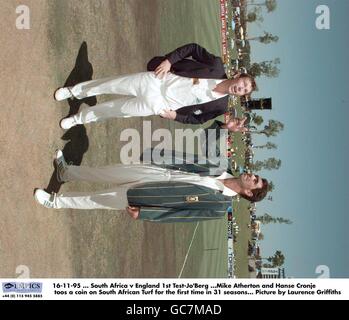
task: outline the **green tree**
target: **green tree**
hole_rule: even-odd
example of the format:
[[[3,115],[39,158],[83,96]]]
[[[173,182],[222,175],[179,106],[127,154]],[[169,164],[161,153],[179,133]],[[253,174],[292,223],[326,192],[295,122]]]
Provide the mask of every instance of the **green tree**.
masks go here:
[[[259,115],[256,115],[254,112],[252,121],[257,125],[261,125],[264,121],[263,117]]]
[[[259,216],[258,215],[257,220],[261,221],[262,224],[277,223],[283,224],[281,223],[288,224],[292,224],[293,222],[291,220],[282,218],[280,217],[276,217],[276,218],[272,216],[265,212],[263,216]]]
[[[264,134],[268,137],[272,136],[276,136],[278,133],[284,129],[284,125],[282,122],[275,120],[269,120],[267,125],[265,125],[263,130],[257,131],[258,130],[254,131],[251,130],[250,133],[263,134]]]
[[[267,262],[268,261],[271,263],[272,267],[279,267],[283,265],[285,261],[285,257],[281,251],[279,250],[277,250],[274,255],[267,258]]]
[[[262,133],[266,135],[268,137],[272,136],[276,136],[278,133],[284,129],[284,125],[282,122],[275,120],[269,120],[268,125],[266,125],[262,131]]]
[[[262,170],[263,166],[263,162],[261,161],[257,161],[255,162],[250,164],[251,169],[254,171],[258,171]]]
[[[253,171],[259,171],[263,169],[268,170],[273,170],[273,169],[277,170],[279,169],[281,165],[281,161],[280,159],[272,158],[268,158],[267,160],[261,161],[259,160],[253,163],[251,166]]]
[[[257,14],[254,12],[250,12],[247,14],[246,21],[246,22],[253,23],[251,22],[256,22],[257,18]]]
[[[272,42],[277,42],[279,39],[279,37],[272,34],[264,31],[264,33],[262,36],[258,36],[249,38],[241,39],[237,39],[234,41],[258,41],[264,44],[269,44]]]
[[[272,192],[275,188],[275,186],[273,182],[271,181],[269,181],[267,190],[268,192]]]
[[[265,268],[273,268],[273,265],[271,264],[264,263],[263,266]],[[262,259],[264,259],[263,257]]]
[[[271,33],[265,32],[264,31],[264,35],[260,37],[259,36],[259,41],[264,44],[270,44],[272,42],[276,42],[280,39],[278,38],[280,37],[272,35]]]
[[[281,165],[281,161],[280,159],[272,158],[268,158],[264,163],[264,168],[268,170],[277,169],[279,169]]]
[[[266,0],[265,2],[261,3],[250,3],[246,5],[249,6],[257,6],[261,7],[265,6],[268,13],[272,12],[277,8],[277,4],[276,0]]]
[[[253,147],[259,149],[263,149],[265,148],[269,150],[273,149],[277,149],[277,145],[273,143],[269,142],[268,142],[264,145],[258,145]]]
[[[278,217],[277,219],[276,217],[277,223],[283,224],[282,223],[288,224],[292,224],[293,222],[291,220]]]
[[[258,220],[263,224],[275,223],[274,218],[270,215],[266,213],[262,216],[258,216],[257,219]]]
[[[254,10],[247,13],[246,22],[251,23],[255,22],[259,25],[265,20],[261,14],[261,7],[256,7],[253,9]]]
[[[266,0],[266,4],[265,2],[267,10],[269,13],[274,11],[274,9],[275,11],[277,7],[277,3],[276,0]]]
[[[280,71],[277,65],[280,64],[280,58],[275,58],[277,59],[267,61],[263,61],[259,63],[253,63],[250,67],[248,71],[248,73],[252,75],[254,77],[259,77],[263,75],[267,77],[276,77],[279,75]]]

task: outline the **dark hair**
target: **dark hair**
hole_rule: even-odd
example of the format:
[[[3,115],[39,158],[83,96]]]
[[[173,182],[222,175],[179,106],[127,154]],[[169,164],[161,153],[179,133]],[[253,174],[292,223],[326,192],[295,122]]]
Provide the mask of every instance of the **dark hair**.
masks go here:
[[[257,88],[257,87],[254,77],[250,75],[247,73],[244,73],[240,74],[239,78],[248,78],[251,82],[251,92],[255,91]]]
[[[240,196],[251,202],[258,202],[264,199],[267,194],[268,190],[268,186],[269,184],[267,180],[263,178],[262,179],[263,184],[261,188],[259,188],[251,190],[251,191],[253,194],[252,196],[248,196],[244,194],[240,194]]]

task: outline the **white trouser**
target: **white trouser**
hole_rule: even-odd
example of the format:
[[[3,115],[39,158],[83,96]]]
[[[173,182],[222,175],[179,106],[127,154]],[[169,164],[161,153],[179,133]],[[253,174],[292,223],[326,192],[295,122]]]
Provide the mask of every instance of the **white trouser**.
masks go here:
[[[57,208],[90,209],[111,209],[120,210],[124,209],[128,206],[127,191],[129,188],[139,183],[155,181],[169,181],[170,177],[169,171],[165,169],[156,167],[141,165],[129,165],[117,164],[117,165],[95,168],[84,166],[68,166],[64,172],[62,177],[64,181],[83,181],[107,183],[114,183],[118,185],[113,188],[93,193],[89,192],[78,192],[66,193],[58,195],[55,203]]]
[[[74,96],[79,99],[102,94],[112,94],[125,95],[130,96],[113,100],[98,104],[92,107],[88,107],[72,117],[79,124],[101,121],[111,118],[141,116],[159,115],[161,110],[169,108],[169,104],[164,97],[162,93],[163,89],[163,82],[155,76],[154,72],[143,72],[134,74],[107,78],[98,80],[94,80],[81,83],[74,86],[71,91]]]
[[[140,165],[129,165],[118,164],[99,168],[94,168],[83,166],[68,166],[61,178],[65,181],[83,181],[107,183],[114,183],[118,185],[111,189],[93,193],[89,192],[79,193],[67,193],[56,196],[56,208],[93,209],[111,209],[120,210],[124,209],[128,206],[127,191],[130,188],[140,183],[159,181],[176,181],[187,182],[202,185],[202,180],[209,179],[206,177],[201,177],[197,174],[193,173],[189,173],[166,169],[154,166]]]

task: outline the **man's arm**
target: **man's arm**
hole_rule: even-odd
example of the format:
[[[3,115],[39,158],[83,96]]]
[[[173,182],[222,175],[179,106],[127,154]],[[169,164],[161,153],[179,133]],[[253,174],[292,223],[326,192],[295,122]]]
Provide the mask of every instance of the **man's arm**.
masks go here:
[[[195,43],[191,43],[178,48],[162,57],[160,56],[155,57],[148,62],[147,67],[147,71],[155,71],[161,63],[163,63],[166,59],[172,65],[177,62],[181,60],[191,56],[196,61],[210,65],[212,65],[220,58],[208,52],[206,49]]]
[[[218,57],[208,52],[206,49],[195,43],[190,43],[178,48],[175,50],[165,55],[165,56],[169,61],[172,65],[177,62],[188,57],[192,57],[195,60],[202,63],[209,64],[214,64],[216,60]]]
[[[186,113],[184,112],[182,113],[178,110],[177,109],[176,116],[174,119],[176,121],[187,124],[202,124],[221,115],[225,113],[225,110],[220,109],[209,112],[208,112],[197,115],[193,113]]]
[[[213,126],[212,129],[225,129],[224,127],[224,123],[222,121],[216,120],[215,120],[213,125],[211,126]]]

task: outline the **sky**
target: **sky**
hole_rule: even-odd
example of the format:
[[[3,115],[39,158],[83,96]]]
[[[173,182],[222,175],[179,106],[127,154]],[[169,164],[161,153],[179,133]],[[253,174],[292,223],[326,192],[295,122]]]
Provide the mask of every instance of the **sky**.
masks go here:
[[[320,274],[316,273],[317,266],[326,266],[333,278],[349,278],[348,232],[349,220],[348,192],[349,176],[347,168],[348,160],[348,95],[349,83],[347,75],[349,67],[349,46],[348,39],[349,21],[347,17],[349,10],[349,0],[278,0],[278,8],[270,14],[263,10],[264,21],[261,25],[249,24],[248,31],[249,36],[259,36],[264,30],[280,37],[277,44],[264,45],[252,40],[251,57],[252,62],[271,60],[277,57],[281,58],[279,78],[257,78],[259,90],[253,97],[272,97],[273,110],[259,112],[265,120],[274,119],[284,122],[285,128],[276,138],[254,137],[254,144],[258,145],[270,141],[279,145],[277,150],[263,151],[255,150],[255,161],[273,157],[281,159],[282,163],[280,170],[261,171],[260,175],[265,176],[276,185],[272,201],[264,201],[257,206],[257,213],[262,214],[266,212],[274,216],[287,218],[293,221],[292,225],[276,224],[264,225],[262,232],[265,236],[265,240],[261,241],[262,256],[270,256],[277,250],[281,250],[286,258],[285,269],[287,277],[304,278],[317,278]],[[327,5],[330,10],[330,30],[318,30],[315,25],[315,21],[318,16],[316,9],[318,5]]]

